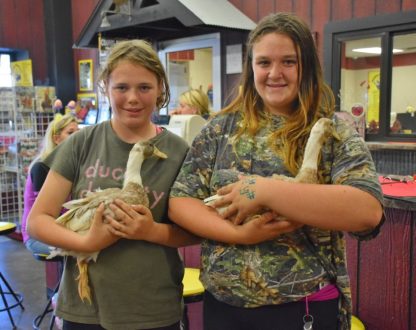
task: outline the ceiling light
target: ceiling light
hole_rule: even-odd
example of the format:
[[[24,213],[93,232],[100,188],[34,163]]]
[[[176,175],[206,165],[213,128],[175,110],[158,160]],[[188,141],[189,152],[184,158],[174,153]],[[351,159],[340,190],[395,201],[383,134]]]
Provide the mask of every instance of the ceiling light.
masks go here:
[[[353,52],[367,53],[372,54],[381,54],[381,47],[370,47],[366,48],[360,48],[352,49]],[[393,53],[399,53],[404,51],[401,49],[393,49]]]

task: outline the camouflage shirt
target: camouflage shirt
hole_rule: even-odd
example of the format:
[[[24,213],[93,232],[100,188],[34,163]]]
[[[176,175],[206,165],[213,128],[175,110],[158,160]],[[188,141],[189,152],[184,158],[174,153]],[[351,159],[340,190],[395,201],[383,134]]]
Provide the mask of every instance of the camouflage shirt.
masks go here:
[[[202,241],[202,266],[201,279],[206,289],[220,301],[239,307],[255,307],[296,301],[315,291],[322,281],[334,281],[346,298],[344,302],[344,308],[350,312],[350,292],[345,260],[345,244],[343,233],[305,226],[291,233],[281,235],[273,240],[254,245],[231,245],[209,240]],[[270,134],[285,122],[281,116],[273,116],[263,123],[262,128],[254,138],[247,136],[241,137],[233,147],[233,137],[238,128],[239,114],[225,114],[212,119],[195,139],[173,187],[171,191],[171,197],[194,197],[201,200],[214,194],[219,188],[236,180],[238,173],[252,174],[268,177],[274,174],[290,175],[284,166],[282,160],[269,146],[267,141]],[[320,168],[324,184],[336,184],[349,185],[368,192],[382,202],[382,194],[371,156],[363,140],[344,122],[334,118],[336,129],[341,138],[339,142],[332,138],[323,146]],[[320,258],[327,260],[336,274],[329,275]],[[369,236],[373,233],[359,233],[356,235]]]

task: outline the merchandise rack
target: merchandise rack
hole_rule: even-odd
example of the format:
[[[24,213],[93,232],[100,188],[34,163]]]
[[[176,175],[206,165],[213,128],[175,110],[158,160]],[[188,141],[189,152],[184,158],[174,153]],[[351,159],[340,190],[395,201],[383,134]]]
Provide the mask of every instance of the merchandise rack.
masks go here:
[[[17,232],[20,232],[20,224],[23,211],[23,194],[29,165],[37,154],[40,145],[49,123],[53,118],[53,112],[36,112],[34,87],[14,87],[12,88],[0,88],[0,196],[0,219],[3,221],[9,221],[15,223],[18,229]]]

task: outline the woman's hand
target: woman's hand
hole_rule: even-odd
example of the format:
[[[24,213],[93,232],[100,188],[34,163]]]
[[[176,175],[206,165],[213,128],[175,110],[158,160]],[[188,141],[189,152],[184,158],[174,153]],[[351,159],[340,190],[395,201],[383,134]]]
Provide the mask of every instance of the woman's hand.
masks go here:
[[[278,216],[273,212],[267,212],[255,217],[251,220],[241,225],[237,226],[239,232],[239,236],[241,241],[237,244],[255,244],[274,239],[282,234],[291,232],[303,226],[302,224],[291,221]]]
[[[104,205],[102,202],[96,210],[94,217],[89,230],[83,237],[83,244],[85,247],[84,252],[94,252],[99,251],[115,243],[119,238],[119,237],[111,233],[111,227],[103,222]]]
[[[148,240],[149,236],[152,232],[156,224],[154,221],[151,211],[146,207],[142,205],[130,205],[121,200],[117,199],[110,206],[111,210],[113,211],[115,216],[113,217],[107,215],[106,219],[111,227],[109,228],[113,234],[123,238],[141,240],[143,239]]]
[[[180,109],[175,109],[170,112],[169,111],[169,115],[178,115],[182,114]]]
[[[259,181],[265,178],[261,177],[252,175],[253,176],[241,176],[240,181],[228,185],[218,190],[217,193],[221,197],[211,205],[217,208],[225,207],[225,210],[220,213],[224,218],[232,220],[236,224],[241,224],[248,216],[261,212],[262,206],[258,197],[260,192],[259,187]]]

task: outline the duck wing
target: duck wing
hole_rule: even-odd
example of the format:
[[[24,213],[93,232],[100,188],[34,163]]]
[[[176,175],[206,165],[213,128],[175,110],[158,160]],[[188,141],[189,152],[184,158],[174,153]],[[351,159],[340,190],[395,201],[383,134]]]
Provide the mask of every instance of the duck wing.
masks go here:
[[[83,233],[89,229],[96,210],[101,203],[105,203],[105,209],[109,211],[108,205],[114,201],[121,193],[121,189],[117,188],[109,188],[107,189],[88,193],[85,198],[70,201],[64,204],[63,206],[68,209],[65,213],[60,216],[56,221],[71,230],[79,233]]]

